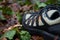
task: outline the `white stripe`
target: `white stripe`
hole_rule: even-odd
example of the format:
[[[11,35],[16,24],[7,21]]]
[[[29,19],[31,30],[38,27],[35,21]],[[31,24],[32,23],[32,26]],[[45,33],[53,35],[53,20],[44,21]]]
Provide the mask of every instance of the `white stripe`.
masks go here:
[[[58,19],[52,20],[48,19],[45,14],[46,13],[42,13],[42,16],[43,18],[46,22],[47,23],[50,25],[54,25],[55,24],[60,23],[60,17],[56,18]]]
[[[31,15],[32,14],[26,14],[26,17],[24,18],[28,19]]]
[[[36,17],[35,15],[34,20],[35,18],[33,26],[36,26],[36,19],[37,15]]]
[[[36,26],[36,22],[35,20],[33,26]]]
[[[39,16],[38,23],[39,21],[39,26],[40,26],[44,25],[40,17]]]
[[[32,23],[32,19],[29,24],[30,27]]]
[[[29,22],[27,21],[24,23],[27,24]]]
[[[50,18],[51,17],[53,13],[57,12],[57,10],[51,10],[47,12],[47,14]]]

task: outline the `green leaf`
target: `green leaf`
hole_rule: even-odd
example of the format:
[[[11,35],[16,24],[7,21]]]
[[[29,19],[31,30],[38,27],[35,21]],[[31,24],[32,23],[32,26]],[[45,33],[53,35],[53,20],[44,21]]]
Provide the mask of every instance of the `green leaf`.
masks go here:
[[[17,14],[16,13],[18,21],[21,22],[22,21],[22,17],[18,11]]]
[[[57,4],[58,3],[60,6],[60,0],[58,0]]]
[[[47,0],[47,2],[45,3],[50,4],[56,4],[57,2],[57,0]]]
[[[28,5],[32,3],[28,0],[26,0],[25,3],[26,4]]]
[[[0,0],[1,3],[3,0]]]
[[[38,4],[38,7],[45,7],[47,5],[45,3],[42,3]]]
[[[16,32],[15,30],[11,30],[7,32],[4,34],[4,37],[7,37],[9,39],[13,39],[14,36]]]
[[[6,20],[3,15],[0,15],[0,20]]]
[[[25,31],[21,31],[20,33],[21,37],[21,40],[30,40],[31,36],[29,33],[30,32]]]
[[[2,12],[2,10],[0,10],[0,20],[6,20],[3,15]]]
[[[12,10],[10,9],[12,8],[10,8],[6,6],[2,8],[4,10],[2,10],[4,14],[11,15],[13,14]]]
[[[10,8],[6,8],[6,14],[11,15],[13,14],[11,9]]]
[[[40,0],[35,0],[35,2],[38,6],[38,8],[43,7],[47,6],[46,5],[45,3],[38,1]]]

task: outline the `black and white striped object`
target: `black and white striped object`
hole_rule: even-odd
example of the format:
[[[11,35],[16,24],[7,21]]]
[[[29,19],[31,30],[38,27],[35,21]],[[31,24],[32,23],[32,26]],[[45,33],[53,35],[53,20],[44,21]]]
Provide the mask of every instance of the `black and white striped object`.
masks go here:
[[[32,26],[30,27],[34,26],[32,27],[42,26],[49,25],[49,26],[53,25],[58,24],[60,23],[60,8],[57,6],[53,5],[49,5],[47,6],[41,10],[40,11],[40,12],[33,13],[29,14],[25,14],[23,18],[23,24],[26,26]]]
[[[49,5],[47,6],[46,6],[42,13],[42,16],[46,23],[50,25],[59,24],[60,22],[60,7],[58,6],[53,5]]]
[[[46,40],[48,39],[48,40],[52,39],[51,40],[55,38],[55,34],[60,35],[60,7],[58,6],[53,5],[49,5],[47,6],[39,11],[39,12],[27,14],[26,13],[23,17],[23,21],[22,22],[24,29],[25,29],[31,33],[29,34],[31,34],[35,35],[33,34],[42,35],[44,36]],[[58,40],[60,40],[60,36],[59,35]]]

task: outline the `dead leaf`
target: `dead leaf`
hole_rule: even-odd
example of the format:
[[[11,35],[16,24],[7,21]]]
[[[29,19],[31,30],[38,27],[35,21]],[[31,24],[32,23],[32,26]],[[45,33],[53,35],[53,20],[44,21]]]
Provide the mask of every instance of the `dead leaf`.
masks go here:
[[[43,37],[37,36],[39,35],[36,35],[32,36],[32,39],[35,40],[44,40]]]
[[[3,40],[7,40],[7,38],[3,37],[5,38],[0,39]]]

